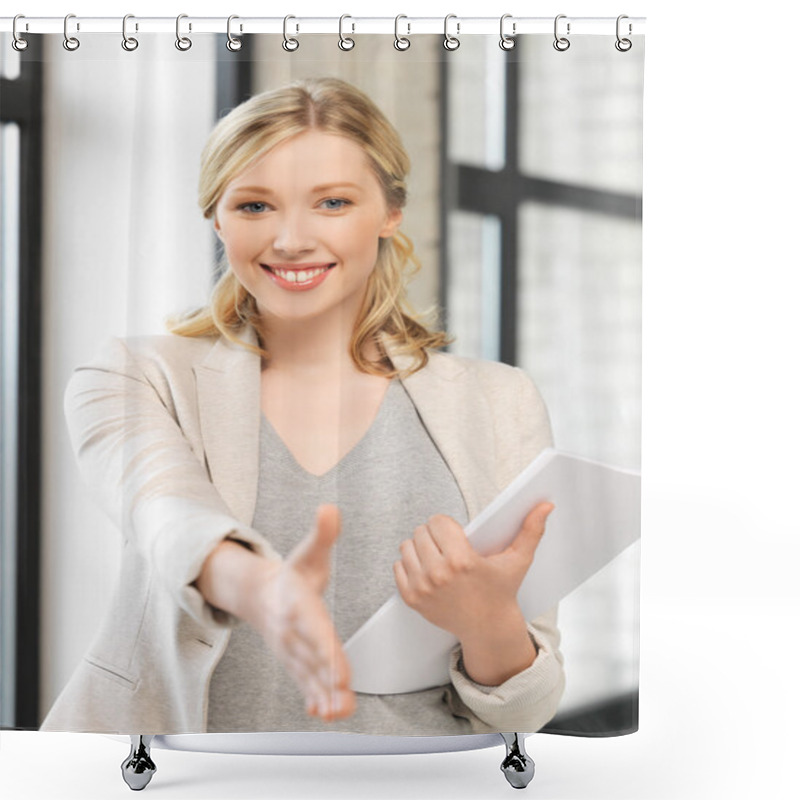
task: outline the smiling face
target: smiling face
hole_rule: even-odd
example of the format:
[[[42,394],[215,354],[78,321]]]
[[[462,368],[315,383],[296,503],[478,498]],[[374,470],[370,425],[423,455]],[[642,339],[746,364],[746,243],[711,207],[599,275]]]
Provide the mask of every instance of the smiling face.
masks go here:
[[[259,311],[269,329],[281,320],[293,321],[328,318],[354,325],[370,275],[377,261],[379,240],[393,235],[402,220],[401,210],[388,208],[382,188],[362,149],[348,138],[311,129],[275,146],[229,183],[220,198],[215,215],[215,227],[225,247],[228,261],[238,280],[256,300]]]

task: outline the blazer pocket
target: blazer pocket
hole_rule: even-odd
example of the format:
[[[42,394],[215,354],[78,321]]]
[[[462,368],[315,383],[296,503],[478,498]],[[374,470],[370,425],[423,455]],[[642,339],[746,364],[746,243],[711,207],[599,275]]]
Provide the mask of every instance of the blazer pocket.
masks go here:
[[[133,675],[125,670],[120,668],[116,665],[112,665],[90,654],[83,657],[84,661],[99,675],[131,691],[135,691],[138,687],[140,681]]]

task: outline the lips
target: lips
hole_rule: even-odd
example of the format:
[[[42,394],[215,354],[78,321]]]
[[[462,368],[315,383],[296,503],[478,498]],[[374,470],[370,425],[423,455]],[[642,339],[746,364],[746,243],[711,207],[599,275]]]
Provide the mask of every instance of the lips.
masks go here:
[[[261,265],[273,281],[281,287],[288,290],[299,291],[310,289],[319,285],[325,278],[330,270],[335,267],[335,263],[304,263],[302,264],[265,264]]]

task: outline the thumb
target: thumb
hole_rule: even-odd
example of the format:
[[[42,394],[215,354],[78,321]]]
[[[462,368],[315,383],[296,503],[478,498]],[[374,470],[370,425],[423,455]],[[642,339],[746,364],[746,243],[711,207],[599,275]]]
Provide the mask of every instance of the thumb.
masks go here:
[[[317,591],[321,593],[326,586],[330,570],[330,556],[331,550],[336,541],[341,529],[341,520],[338,508],[333,505],[322,505],[317,510],[315,526],[309,534],[292,550],[287,559],[294,569],[301,574],[312,583]]]
[[[524,560],[527,565],[532,562],[535,552],[544,534],[546,520],[555,507],[552,503],[543,502],[536,505],[526,516],[518,533],[504,553]]]

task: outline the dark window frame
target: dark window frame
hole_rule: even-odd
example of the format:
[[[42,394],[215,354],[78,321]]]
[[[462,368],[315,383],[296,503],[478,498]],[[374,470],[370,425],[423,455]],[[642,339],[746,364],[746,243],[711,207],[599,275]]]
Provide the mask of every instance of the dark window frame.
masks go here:
[[[15,79],[0,78],[0,124],[16,123],[20,131],[19,253],[19,288],[17,360],[17,378],[16,529],[15,675],[13,725],[15,729],[38,729],[40,700],[39,681],[41,661],[40,644],[41,463],[42,449],[41,422],[42,396],[42,238],[41,209],[43,205],[43,36],[28,35],[28,48],[21,53],[20,76]]]

